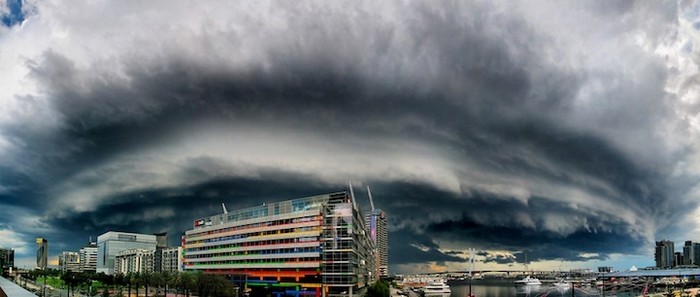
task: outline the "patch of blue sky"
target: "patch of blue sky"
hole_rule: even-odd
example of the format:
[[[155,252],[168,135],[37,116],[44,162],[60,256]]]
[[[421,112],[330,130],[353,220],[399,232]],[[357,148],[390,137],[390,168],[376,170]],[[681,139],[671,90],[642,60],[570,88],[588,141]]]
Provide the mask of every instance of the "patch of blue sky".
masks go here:
[[[694,4],[685,10],[682,14],[682,15],[685,19],[689,21],[693,21],[699,17],[700,17],[700,4]]]
[[[21,23],[24,19],[24,13],[22,7],[22,0],[7,0],[7,5],[9,10],[9,14],[7,14],[0,16],[0,21],[4,25],[8,27]]]
[[[682,52],[688,54],[689,54],[693,52],[693,42],[689,40],[690,41],[686,41],[682,48]]]

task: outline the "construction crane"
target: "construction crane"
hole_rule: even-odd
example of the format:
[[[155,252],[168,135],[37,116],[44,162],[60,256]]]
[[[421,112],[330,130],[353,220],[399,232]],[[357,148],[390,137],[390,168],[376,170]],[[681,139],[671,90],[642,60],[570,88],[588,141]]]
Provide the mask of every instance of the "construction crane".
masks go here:
[[[352,200],[353,208],[357,209],[357,207],[354,193],[353,189],[352,184],[353,183],[349,182],[349,186],[351,199]]]
[[[371,193],[370,188],[371,187],[367,186],[367,190],[369,198],[369,201],[371,206],[371,210],[374,211],[375,209],[374,203],[373,202],[373,198]]]

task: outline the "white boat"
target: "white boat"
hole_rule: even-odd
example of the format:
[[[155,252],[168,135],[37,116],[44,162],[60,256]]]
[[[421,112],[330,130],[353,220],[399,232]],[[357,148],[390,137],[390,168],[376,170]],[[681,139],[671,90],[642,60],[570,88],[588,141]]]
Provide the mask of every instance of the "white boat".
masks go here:
[[[560,293],[569,290],[571,287],[571,283],[567,282],[562,279],[561,279],[556,283],[554,283],[554,286]]]
[[[431,296],[450,296],[451,292],[451,290],[449,286],[443,281],[437,281],[433,280],[428,282],[428,283],[423,289],[424,294],[426,297]]]
[[[538,278],[530,277],[529,275],[524,278],[523,279],[514,281],[515,284],[519,285],[534,286],[541,285],[541,283]]]

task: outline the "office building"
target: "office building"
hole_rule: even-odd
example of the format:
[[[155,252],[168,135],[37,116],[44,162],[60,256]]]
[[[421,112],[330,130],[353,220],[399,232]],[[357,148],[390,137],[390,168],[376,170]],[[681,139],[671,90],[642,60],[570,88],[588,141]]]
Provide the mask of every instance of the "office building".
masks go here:
[[[684,261],[683,262],[684,265],[696,265],[697,262],[695,261],[694,254],[694,246],[692,241],[685,241],[683,248],[683,257]]]
[[[684,261],[683,260],[683,254],[680,252],[675,252],[674,255],[674,260],[673,265],[674,267],[683,265]]]
[[[376,277],[375,271],[374,248],[364,225],[364,218],[356,205],[354,198],[344,191],[262,205],[230,212],[225,211],[221,214],[195,220],[193,229],[186,231],[183,239],[184,271],[199,271],[232,275],[231,281],[238,282],[244,274],[247,286],[257,288],[264,287],[275,296],[286,295],[344,296],[356,294],[357,290],[370,284]]]
[[[116,274],[120,273],[124,274],[131,273],[138,273],[153,272],[155,255],[155,250],[137,249],[131,249],[129,250],[125,250],[118,253],[115,258],[114,265],[114,273]]]
[[[376,274],[382,277],[389,277],[388,264],[388,226],[386,213],[379,209],[375,209],[366,215],[365,222],[369,229],[370,237],[376,249],[375,262],[379,264],[376,266]]]
[[[156,237],[156,246],[154,262],[155,266],[154,267],[154,271],[157,272],[161,272],[162,270],[162,252],[163,250],[168,248],[167,238],[167,234],[168,233],[164,232],[162,233],[158,233],[154,234]]]
[[[36,263],[36,267],[39,269],[46,269],[48,264],[48,242],[46,239],[42,238],[37,238],[36,241],[37,246]]]
[[[79,250],[80,264],[80,272],[96,272],[97,262],[97,242],[89,242],[88,244]]]
[[[77,252],[67,251],[63,251],[61,255],[59,255],[59,268],[61,272],[76,272],[74,273],[80,272],[80,254]]]
[[[5,271],[9,271],[10,268],[14,267],[14,250],[12,249],[6,249],[0,248],[0,267],[3,272]]]
[[[683,255],[684,265],[700,266],[700,243],[689,241],[685,241],[683,248]]]
[[[675,251],[673,242],[668,240],[656,241],[655,253],[655,257],[656,267],[661,268],[672,268],[674,263],[674,255]]]
[[[97,273],[101,272],[107,274],[114,274],[115,264],[115,259],[118,254],[123,251],[136,249],[155,250],[156,244],[156,235],[121,232],[109,231],[99,236],[97,243]]]
[[[182,247],[174,247],[170,248],[166,248],[161,250],[161,272],[175,272],[182,271]]]

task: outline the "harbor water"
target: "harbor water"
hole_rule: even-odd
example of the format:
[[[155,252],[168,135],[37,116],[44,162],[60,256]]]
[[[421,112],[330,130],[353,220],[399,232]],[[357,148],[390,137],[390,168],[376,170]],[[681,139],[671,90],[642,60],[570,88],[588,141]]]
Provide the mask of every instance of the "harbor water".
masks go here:
[[[551,285],[529,286],[515,286],[509,282],[492,282],[480,283],[476,282],[472,284],[472,293],[477,297],[489,297],[538,296],[560,297],[561,296],[572,296],[570,289],[558,289]],[[451,297],[464,297],[468,296],[469,288],[468,284],[450,284],[451,293]],[[599,296],[601,295],[592,288],[577,288],[574,296],[585,297]]]

